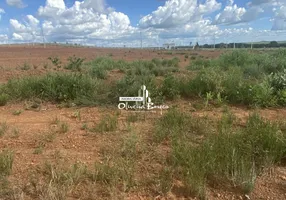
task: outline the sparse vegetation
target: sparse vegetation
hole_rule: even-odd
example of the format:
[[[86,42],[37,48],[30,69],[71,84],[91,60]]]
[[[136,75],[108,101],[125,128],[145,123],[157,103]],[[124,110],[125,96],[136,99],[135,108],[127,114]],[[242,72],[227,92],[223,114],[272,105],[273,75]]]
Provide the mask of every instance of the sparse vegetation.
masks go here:
[[[24,64],[21,68],[21,70],[26,70],[24,71],[31,69],[31,67],[28,63],[24,63]]]
[[[15,126],[12,130],[10,137],[10,138],[14,138],[14,139],[19,137],[20,133],[20,130],[17,128]]]
[[[199,59],[192,62],[188,69],[191,70],[197,70],[198,72],[197,76],[191,80],[187,84],[189,88],[189,94],[203,96],[210,92],[212,92],[216,97],[219,93],[220,97],[231,103],[239,103],[253,106],[270,107],[281,106],[285,105],[284,96],[285,84],[283,84],[285,71],[285,65],[282,64],[285,58],[280,55],[284,55],[284,50],[281,50],[274,53],[254,54],[247,53],[247,51],[241,50],[226,53],[214,60],[209,60]],[[273,62],[269,63],[271,59]],[[269,67],[270,64],[273,67]]]
[[[286,155],[285,148],[286,135],[280,129],[276,124],[272,124],[264,120],[256,114],[250,116],[245,128],[237,128],[232,124],[234,123],[232,115],[227,113],[219,123],[218,129],[214,129],[217,134],[208,134],[204,132],[203,135],[208,137],[197,145],[194,144],[194,137],[190,132],[194,134],[200,133],[201,134],[199,130],[206,130],[203,124],[196,126],[196,122],[192,123],[192,119],[184,114],[177,111],[171,111],[161,119],[156,132],[155,137],[161,140],[168,136],[172,143],[172,151],[169,160],[170,165],[174,168],[174,175],[178,178],[185,182],[186,187],[189,188],[190,193],[194,192],[202,198],[204,198],[207,179],[213,177],[219,180],[222,178],[227,180],[235,186],[240,187],[247,193],[253,188],[256,177],[262,172],[262,169],[275,163],[280,161]],[[195,128],[193,125],[189,126],[190,123],[195,124]]]
[[[2,90],[9,94],[12,99],[17,100],[22,100],[34,98],[38,98],[54,102],[63,102],[74,101],[80,104],[92,99],[92,100],[96,100],[96,91],[99,83],[90,77],[86,75],[76,74],[72,74],[57,73],[53,74],[49,74],[41,77],[26,77],[21,79],[17,79],[11,80],[4,86]]]
[[[36,154],[42,154],[43,152],[44,147],[41,145],[40,145],[36,147],[33,153]]]
[[[4,177],[2,176],[6,176],[10,175],[11,172],[14,159],[14,155],[13,152],[7,150],[3,150],[5,151],[0,152],[0,178]]]
[[[116,130],[118,122],[117,115],[111,116],[112,115],[108,115],[104,116],[101,120],[92,130],[92,131],[97,132],[103,133],[104,132],[111,132]]]
[[[49,143],[53,142],[57,135],[57,133],[55,131],[51,130],[48,131],[40,134],[37,140],[36,149],[38,148],[42,149],[40,148],[43,148]]]
[[[14,112],[13,110],[13,115],[17,115],[17,116],[21,114],[23,111],[21,110],[15,110]]]
[[[62,122],[60,125],[59,132],[62,133],[67,133],[69,130],[69,126],[66,122]]]
[[[69,57],[68,59],[69,63],[64,67],[67,69],[75,71],[80,71],[82,70],[82,66],[85,59],[83,58],[79,58],[74,55],[72,56],[74,57]]]
[[[1,93],[3,94],[0,94],[0,106],[5,106],[7,104],[8,100],[8,95],[4,94],[6,93]]]
[[[6,122],[1,122],[0,125],[0,137],[1,137],[5,134],[8,129],[8,126]]]
[[[54,66],[58,69],[60,69],[62,66],[62,62],[61,62],[59,57],[55,56],[50,56],[52,57],[48,57],[48,60],[50,60]]]
[[[283,119],[286,103],[286,54],[284,50],[274,51],[228,51],[215,59],[201,51],[199,56],[195,51],[186,53],[175,50],[159,53],[160,57],[148,61],[144,60],[132,61],[112,60],[113,54],[90,61],[75,56],[68,58],[68,62],[65,66],[57,56],[48,58],[57,69],[64,68],[56,72],[51,72],[38,76],[29,76],[11,79],[0,85],[0,102],[1,110],[0,117],[8,121],[0,123],[1,145],[5,148],[13,148],[17,165],[12,169],[14,154],[10,151],[4,150],[0,152],[0,199],[20,199],[24,197],[30,199],[122,199],[139,197],[166,199],[194,198],[208,199],[211,193],[222,192],[226,199],[243,199],[243,195],[250,195],[264,180],[260,177],[267,169],[277,165],[284,168],[286,156],[286,126]],[[119,97],[136,97],[142,85],[146,85],[150,99],[156,105],[169,105],[169,110],[159,110],[148,112],[141,110],[118,110]],[[184,69],[178,58],[164,59],[171,54],[178,54],[181,59],[189,60],[190,64]],[[22,114],[21,107],[25,100],[26,111]],[[264,107],[281,107],[278,109],[260,109]],[[124,51],[124,56],[128,57],[131,52]],[[142,49],[140,59],[146,53]],[[13,107],[13,102],[17,102],[17,107]],[[23,170],[19,170],[23,161]],[[131,107],[134,102],[127,102]],[[10,127],[13,122],[18,125]]]

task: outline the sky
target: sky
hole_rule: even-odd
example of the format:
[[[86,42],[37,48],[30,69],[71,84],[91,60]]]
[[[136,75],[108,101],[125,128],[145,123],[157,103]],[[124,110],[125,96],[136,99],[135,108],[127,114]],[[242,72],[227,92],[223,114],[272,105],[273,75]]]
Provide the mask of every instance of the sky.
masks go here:
[[[237,42],[286,41],[286,0],[135,0],[22,0],[0,0],[0,44],[10,43],[57,42],[79,43],[83,45],[89,45],[115,47],[140,47],[142,42],[144,47],[155,46],[160,46],[165,43],[176,43],[176,45],[189,45],[190,43],[209,44],[222,42],[227,43]]]

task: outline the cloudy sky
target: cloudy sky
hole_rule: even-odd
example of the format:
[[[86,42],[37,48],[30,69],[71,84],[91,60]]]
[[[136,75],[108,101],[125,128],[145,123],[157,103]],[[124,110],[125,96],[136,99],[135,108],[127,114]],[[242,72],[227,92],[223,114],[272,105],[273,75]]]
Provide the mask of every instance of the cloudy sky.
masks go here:
[[[102,46],[131,46],[135,47],[140,46],[140,39],[142,36],[143,46],[157,46],[167,42],[174,42],[178,45],[187,45],[191,42],[207,43],[220,42],[228,42],[286,40],[286,0],[80,0],[76,1],[72,0],[0,0],[0,43],[43,42],[43,36],[47,42],[68,42]]]

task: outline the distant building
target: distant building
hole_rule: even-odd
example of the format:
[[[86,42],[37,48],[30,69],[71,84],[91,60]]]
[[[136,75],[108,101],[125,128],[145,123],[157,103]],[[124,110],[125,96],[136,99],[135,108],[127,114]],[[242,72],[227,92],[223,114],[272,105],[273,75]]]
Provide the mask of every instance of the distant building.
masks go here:
[[[166,43],[162,45],[164,46],[163,47],[166,49],[174,49],[175,47],[175,43]]]

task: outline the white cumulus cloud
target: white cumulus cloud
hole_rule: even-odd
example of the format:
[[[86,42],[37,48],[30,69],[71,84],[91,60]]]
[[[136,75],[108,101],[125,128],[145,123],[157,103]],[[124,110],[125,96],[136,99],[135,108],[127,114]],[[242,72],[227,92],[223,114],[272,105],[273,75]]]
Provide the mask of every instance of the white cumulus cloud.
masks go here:
[[[40,40],[41,36],[41,30],[40,25],[39,27],[40,22],[38,19],[31,15],[27,15],[23,20],[24,22],[22,23],[15,19],[10,19],[10,25],[13,32],[13,38],[11,39],[16,40],[29,41],[34,40],[32,41]]]
[[[0,34],[0,43],[3,43],[7,41],[8,39],[8,35],[6,34]]]
[[[6,0],[6,3],[10,6],[14,6],[18,8],[22,8],[26,6],[23,2],[22,0]]]
[[[255,0],[251,1],[244,6],[238,6],[233,0],[229,0],[226,6],[221,9],[222,4],[215,0],[169,0],[165,1],[164,5],[154,9],[154,11],[142,17],[138,23],[138,27],[132,26],[129,17],[125,14],[113,8],[108,6],[104,0],[79,0],[75,1],[71,4],[66,4],[67,1],[61,0],[46,0],[44,4],[38,8],[37,15],[27,15],[21,19],[10,19],[11,38],[15,41],[32,42],[43,42],[42,32],[44,34],[46,41],[51,42],[55,41],[109,46],[140,46],[141,34],[144,46],[154,46],[168,42],[174,41],[178,44],[186,44],[199,40],[201,44],[205,42],[212,43],[215,37],[217,42],[247,41],[255,39],[260,40],[271,38],[271,34],[278,33],[277,30],[286,30],[285,19],[286,15],[285,0]],[[272,31],[255,33],[253,29],[243,26],[236,28],[232,25],[259,19],[261,13],[267,9],[267,13],[273,9],[271,18],[273,24]],[[0,15],[5,12],[0,9]],[[228,25],[226,28],[220,24]]]
[[[280,8],[274,9],[275,15],[273,21],[272,19],[273,23],[272,29],[275,30],[286,30],[286,3],[285,5],[278,7]]]
[[[21,34],[13,33],[12,36],[12,40],[19,41],[23,41],[24,40],[23,36],[19,35]]]
[[[236,3],[235,5],[233,0],[229,0],[227,5],[226,6],[223,10],[223,11],[216,15],[214,19],[214,24],[233,24],[245,22],[249,22],[254,20],[258,18],[258,15],[264,11],[263,9],[257,6],[254,6],[247,9],[243,7],[238,7]]]
[[[104,0],[93,0],[75,1],[74,5],[68,8],[66,6],[63,0],[47,0],[45,7],[41,6],[38,10],[39,16],[45,19],[43,25],[44,33],[54,39],[62,39],[66,37],[68,39],[88,38],[93,39],[114,39],[119,38],[130,32],[134,31],[135,28],[130,25],[130,20],[128,16],[123,13],[114,11],[114,9],[110,8],[106,8]]]
[[[221,8],[221,3],[219,3],[215,0],[206,0],[204,4],[199,4],[197,0],[167,0],[164,6],[160,6],[157,10],[152,12],[152,13],[141,18],[140,23],[139,21],[139,26],[143,28],[153,27],[158,28],[171,28],[186,24],[190,22],[196,22],[201,20],[203,15],[211,13]]]

